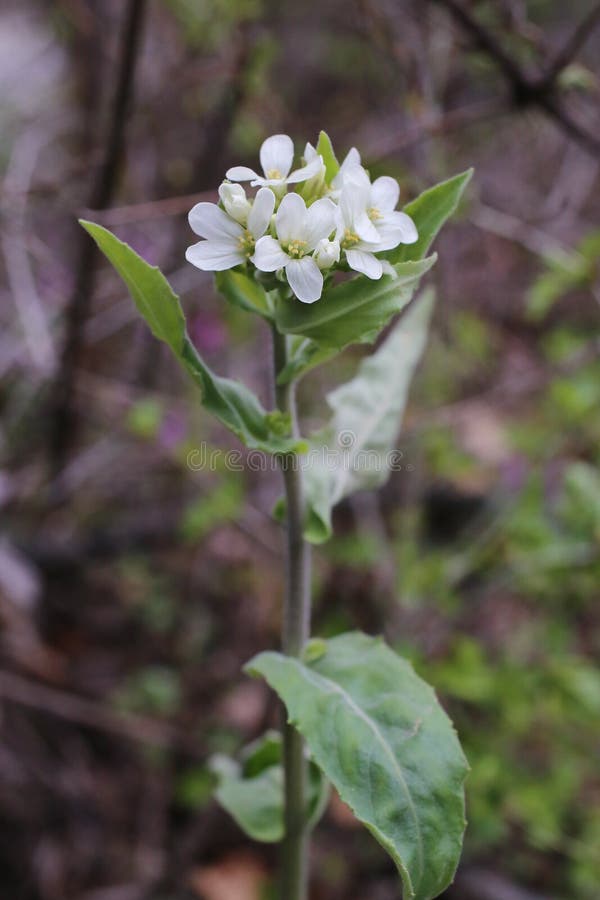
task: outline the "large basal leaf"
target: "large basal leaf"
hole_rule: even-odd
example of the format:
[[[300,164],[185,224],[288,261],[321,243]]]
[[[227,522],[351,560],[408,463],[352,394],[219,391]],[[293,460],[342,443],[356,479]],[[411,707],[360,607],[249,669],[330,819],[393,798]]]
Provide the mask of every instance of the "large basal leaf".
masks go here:
[[[284,424],[276,414],[266,412],[256,397],[243,385],[233,380],[216,376],[204,362],[192,343],[186,331],[184,315],[178,298],[159,269],[148,264],[134,250],[103,227],[87,221],[80,222],[94,239],[101,250],[124,280],[139,311],[156,337],[166,343],[200,388],[204,406],[248,447],[274,453],[305,449],[303,444],[282,434]]]
[[[419,236],[418,241],[410,245],[401,245],[395,249],[383,254],[392,264],[420,259],[424,257],[441,228],[447,220],[456,210],[461,197],[473,174],[472,168],[425,191],[403,209],[415,222]]]
[[[375,353],[362,360],[355,378],[327,395],[327,401],[334,414],[326,426],[310,438],[310,451],[303,464],[307,509],[306,536],[312,543],[320,543],[331,536],[331,509],[345,497],[359,490],[376,488],[386,481],[395,456],[394,449],[402,420],[413,374],[425,347],[430,319],[434,303],[434,291],[427,291],[416,300]]]
[[[281,735],[275,732],[268,732],[245,751],[241,765],[226,757],[220,756],[214,757],[210,765],[218,779],[219,784],[215,794],[216,798],[248,835],[255,840],[270,843],[282,841],[284,834],[284,784],[282,764],[282,744]],[[308,791],[307,828],[313,828],[324,812],[329,796],[329,786],[321,771],[313,762],[309,766]]]
[[[392,317],[406,306],[421,278],[433,265],[436,259],[435,255],[425,259],[395,265],[397,277],[385,276],[376,281],[360,276],[326,290],[319,302],[309,305],[292,298],[280,301],[276,311],[276,325],[282,333],[302,335],[321,346],[340,350],[352,343],[372,342]]]
[[[469,768],[451,722],[439,704],[433,690],[417,676],[409,663],[395,654],[382,640],[353,632],[323,643],[323,654],[309,662],[271,652],[259,654],[245,667],[250,674],[263,676],[286,704],[289,720],[305,737],[314,759],[355,814],[393,858],[401,874],[405,900],[429,900],[439,895],[452,881],[460,855],[465,824],[464,781]]]

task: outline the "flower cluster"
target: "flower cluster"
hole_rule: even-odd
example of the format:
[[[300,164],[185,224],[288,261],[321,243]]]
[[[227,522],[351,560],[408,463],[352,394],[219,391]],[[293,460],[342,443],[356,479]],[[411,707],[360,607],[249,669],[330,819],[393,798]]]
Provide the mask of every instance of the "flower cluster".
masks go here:
[[[395,276],[394,268],[377,254],[417,240],[417,230],[411,218],[396,209],[400,191],[397,181],[385,175],[371,182],[357,150],[352,147],[329,184],[323,156],[308,142],[305,146],[303,167],[292,170],[294,153],[292,140],[286,135],[275,135],[265,140],[260,151],[262,175],[247,167],[237,166],[229,169],[219,189],[220,205],[204,202],[195,205],[188,216],[191,228],[203,240],[187,248],[186,259],[204,271],[219,271],[251,264],[261,273],[277,273],[277,278],[286,280],[295,296],[304,303],[312,303],[321,298],[325,277],[337,269],[350,269],[376,280],[385,275]],[[250,182],[250,186],[258,189],[254,197],[249,197],[240,182]]]

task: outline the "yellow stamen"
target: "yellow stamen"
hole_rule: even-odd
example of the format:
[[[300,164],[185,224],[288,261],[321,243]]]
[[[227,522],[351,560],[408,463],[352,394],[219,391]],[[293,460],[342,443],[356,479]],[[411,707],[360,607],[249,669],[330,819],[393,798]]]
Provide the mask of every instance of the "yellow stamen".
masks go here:
[[[298,240],[293,240],[288,243],[287,248],[285,248],[288,255],[294,258],[299,258],[303,256],[305,252],[306,241]]]
[[[255,246],[255,240],[252,234],[246,229],[243,234],[238,239],[238,243],[241,251],[248,259],[253,254]]]
[[[346,228],[344,232],[344,236],[341,242],[342,249],[350,249],[354,246],[359,243],[360,239],[359,236],[348,228]]]

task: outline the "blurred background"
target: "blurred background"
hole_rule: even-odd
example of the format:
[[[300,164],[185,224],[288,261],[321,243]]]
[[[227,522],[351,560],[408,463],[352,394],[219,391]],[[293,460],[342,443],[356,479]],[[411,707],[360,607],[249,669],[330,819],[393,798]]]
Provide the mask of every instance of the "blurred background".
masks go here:
[[[399,443],[403,464],[379,495],[358,495],[336,509],[336,538],[315,553],[315,630],[327,636],[354,627],[385,635],[435,687],[456,723],[473,770],[468,783],[469,830],[456,885],[444,896],[461,900],[596,900],[600,894],[600,607],[600,218],[600,4],[588,0],[328,0],[288,3],[261,0],[3,0],[0,16],[0,319],[0,642],[0,896],[14,900],[265,900],[273,896],[276,849],[251,843],[213,803],[207,761],[215,751],[234,752],[277,720],[276,704],[263,686],[240,675],[241,665],[260,649],[277,646],[281,589],[281,533],[269,516],[279,490],[277,473],[194,470],[188,454],[201,443],[236,448],[235,440],[207,417],[168,353],[151,338],[118,281],[74,222],[78,214],[100,221],[163,269],[180,292],[195,343],[217,371],[245,380],[269,403],[269,340],[263,325],[216,297],[210,277],[185,264],[188,209],[202,197],[211,199],[228,165],[254,163],[262,139],[275,131],[292,134],[299,151],[325,127],[341,156],[356,144],[373,174],[394,174],[407,201],[428,186],[473,164],[477,170],[466,200],[437,243],[440,259],[430,279],[439,294],[434,326]],[[340,802],[333,799],[313,845],[313,900],[395,900],[400,890],[391,862]],[[365,349],[355,348],[304,381],[299,399],[306,426],[320,422],[323,391],[350,376]]]

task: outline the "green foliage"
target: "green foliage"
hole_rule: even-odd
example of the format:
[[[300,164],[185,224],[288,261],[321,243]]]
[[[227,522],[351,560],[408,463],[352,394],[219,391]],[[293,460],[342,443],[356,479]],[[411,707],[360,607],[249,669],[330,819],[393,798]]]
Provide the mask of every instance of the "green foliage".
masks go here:
[[[185,540],[196,541],[200,539],[212,530],[222,524],[233,520],[240,514],[244,499],[243,485],[240,481],[230,477],[218,485],[210,492],[202,495],[188,505],[184,512],[181,524],[181,533]]]
[[[469,170],[426,191],[404,209],[414,219],[420,238],[414,245],[403,245],[384,254],[393,264],[397,274],[395,279],[385,275],[378,281],[370,281],[362,277],[354,278],[326,290],[322,302],[311,305],[304,304],[294,298],[279,302],[276,309],[275,322],[282,333],[302,336],[311,342],[303,347],[312,366],[323,360],[314,357],[320,347],[325,349],[325,359],[330,355],[327,350],[338,351],[353,343],[372,343],[391,318],[407,305],[421,277],[434,265],[436,256],[424,257],[443,224],[455,210],[473,171]],[[321,134],[320,145],[329,172],[335,172],[336,162],[327,135]],[[281,377],[285,378],[304,372],[303,365],[296,364]]]
[[[588,464],[579,462],[571,465],[567,470],[565,474],[561,513],[564,523],[580,536],[600,539],[600,471]]]
[[[444,223],[456,210],[466,187],[473,174],[473,169],[468,170],[425,191],[404,208],[404,212],[412,218],[416,225],[419,236],[418,241],[409,245],[400,244],[397,248],[384,254],[394,265],[400,263],[424,258]]]
[[[414,303],[376,352],[363,360],[354,379],[329,394],[326,399],[334,415],[325,427],[311,438],[311,461],[305,472],[305,479],[308,510],[306,537],[317,544],[331,536],[331,510],[340,500],[356,491],[378,487],[387,480],[392,461],[392,453],[404,412],[412,376],[423,351],[434,300],[433,292],[427,291]]]
[[[200,4],[193,0],[165,0],[168,6],[181,25],[185,36],[191,46],[209,49],[217,48],[229,40],[233,29],[240,23],[255,20],[261,13],[263,6],[262,0],[213,0]]]
[[[452,880],[460,853],[465,822],[463,784],[468,767],[451,724],[430,687],[418,677],[407,662],[393,653],[382,641],[356,632],[328,640],[325,651],[310,663],[268,651],[257,656],[245,667],[251,674],[263,676],[285,702],[290,720],[306,738],[312,757],[356,815],[393,858],[400,872],[407,900],[426,900],[437,896]]]
[[[81,221],[82,226],[87,230],[124,280],[139,311],[156,337],[166,343],[200,388],[204,406],[248,447],[274,453],[301,449],[302,445],[292,439],[287,439],[271,429],[269,417],[255,396],[243,384],[215,375],[204,362],[192,343],[186,331],[184,316],[178,299],[159,269],[148,264],[126,244],[102,227],[89,222]]]
[[[379,641],[358,632],[309,642],[302,660],[275,653],[260,653],[247,667],[254,675],[262,675],[285,702],[290,720],[305,737],[312,756],[304,817],[312,828],[325,809],[330,778],[339,794],[394,860],[399,870],[406,900],[428,900],[439,895],[452,880],[459,859],[465,825],[464,782],[468,767],[454,730],[430,687],[418,678],[408,663]],[[353,343],[372,343],[392,318],[408,304],[423,275],[433,266],[436,256],[423,257],[446,219],[455,209],[471,174],[464,173],[427,191],[406,208],[420,230],[418,243],[387,254],[395,273],[374,281],[359,275],[336,285],[329,281],[319,303],[302,303],[278,287],[277,275],[251,279],[243,267],[217,274],[217,287],[232,306],[260,315],[286,336],[287,363],[277,375],[278,384],[287,384]],[[313,457],[306,468],[307,538],[318,543],[330,536],[332,506],[353,492],[382,485],[393,463],[392,452],[405,407],[412,377],[424,348],[435,296],[430,290],[421,296],[373,354],[362,361],[354,378],[327,396],[333,417],[310,441]],[[204,406],[250,448],[285,455],[286,461],[297,463],[296,455],[308,446],[291,437],[291,415],[282,411],[267,412],[244,385],[213,374],[190,341],[179,300],[160,271],[101,226],[81,222],[126,283],[138,309],[156,337],[167,344],[179,362],[200,388]],[[251,837],[271,843],[284,837],[284,780],[281,738],[268,734],[244,753],[241,764],[221,755],[211,763],[218,782],[216,797]],[[196,540],[216,524],[237,515],[241,498],[239,484],[229,479],[185,510],[182,526],[183,536]],[[176,708],[179,686],[159,667],[139,674],[125,698],[166,714]],[[317,146],[325,162],[325,180],[330,183],[340,168],[327,134],[321,132]],[[142,433],[153,434],[161,420],[151,407],[137,416]],[[183,792],[187,801],[205,797],[206,782],[204,773]],[[304,187],[310,201],[324,188],[322,173]]]
[[[395,266],[397,277],[383,276],[379,281],[371,281],[361,277],[351,279],[326,291],[321,301],[312,305],[304,304],[294,298],[279,302],[276,312],[276,325],[283,334],[296,334],[310,339],[319,345],[340,350],[351,344],[364,342],[372,343],[391,318],[408,304],[421,278],[433,265],[436,259],[435,255],[424,260],[402,263]]]
[[[575,896],[592,900],[595,895],[590,876],[595,866],[598,875],[598,861],[592,862],[586,831],[594,828],[595,811],[584,802],[586,786],[594,783],[596,772],[591,748],[597,741],[596,725],[600,712],[600,674],[586,660],[553,647],[547,657],[532,662],[526,655],[511,654],[494,660],[473,639],[460,638],[444,661],[427,665],[433,682],[444,686],[444,692],[451,700],[453,716],[458,725],[472,768],[469,784],[470,843],[472,850],[486,848],[487,852],[509,840],[510,829],[519,829],[521,847],[525,843],[539,851],[572,855],[574,872],[579,883]],[[540,640],[540,633],[529,635],[532,648]],[[579,797],[582,803],[575,805],[579,821],[574,820],[574,800]],[[563,893],[556,884],[557,895]]]
[[[288,348],[289,358],[287,363],[277,376],[277,385],[284,385],[298,379],[312,369],[333,357],[336,353],[335,348],[321,346],[310,339],[293,335],[288,340]]]
[[[573,290],[584,288],[591,288],[598,278],[600,257],[600,231],[594,231],[586,236],[572,251],[547,257],[545,269],[530,288],[526,297],[527,311],[531,320],[538,321],[543,319],[557,301]]]
[[[244,831],[254,840],[270,843],[281,841],[284,834],[283,795],[282,740],[278,732],[267,732],[264,736],[247,748],[242,757],[241,765],[229,758],[221,756],[213,757],[211,767],[219,782],[215,795],[220,804],[226,809]],[[309,767],[308,808],[306,813],[307,827],[312,829],[322,816],[329,797],[329,787],[320,770],[312,763]]]
[[[163,666],[149,666],[133,674],[117,692],[114,698],[115,706],[122,711],[144,713],[167,716],[171,715],[176,712],[180,702],[180,685],[177,673]]]
[[[128,412],[127,419],[127,423],[132,432],[141,438],[148,440],[156,437],[163,420],[164,410],[163,406],[158,400],[151,398],[145,398],[132,405]]]
[[[206,768],[202,766],[196,766],[184,772],[177,781],[175,796],[177,802],[180,806],[196,811],[205,807],[211,799],[214,793],[214,775]]]
[[[117,569],[118,576],[127,603],[132,607],[135,617],[145,629],[153,634],[164,634],[172,629],[177,620],[177,599],[175,589],[164,572],[158,572],[154,570],[149,559],[144,556],[125,556],[118,564]]]
[[[330,185],[339,170],[340,166],[333,149],[331,141],[326,132],[321,131],[319,137],[316,149],[318,153],[322,156],[323,162],[325,166],[325,175],[326,183]]]
[[[272,302],[263,287],[255,280],[243,272],[236,270],[228,270],[216,273],[215,279],[217,288],[230,303],[243,309],[248,312],[253,312],[270,321],[273,317]]]

